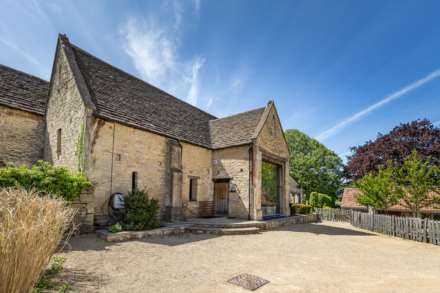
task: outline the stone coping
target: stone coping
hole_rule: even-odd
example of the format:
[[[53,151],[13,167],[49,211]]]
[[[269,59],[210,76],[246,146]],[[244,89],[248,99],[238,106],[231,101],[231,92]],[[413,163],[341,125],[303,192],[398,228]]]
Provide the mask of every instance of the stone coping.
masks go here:
[[[177,226],[175,227],[162,227],[150,230],[138,231],[124,231],[115,233],[111,233],[104,229],[95,231],[98,237],[105,240],[109,242],[117,242],[131,240],[137,240],[150,237],[157,236],[163,236],[176,235],[185,233],[185,226]]]
[[[187,222],[173,223],[168,223],[166,226],[155,229],[142,231],[124,231],[115,233],[111,233],[104,229],[95,231],[98,237],[109,242],[116,242],[141,239],[156,236],[166,236],[183,234],[189,232],[189,228],[196,224],[200,224],[202,221],[191,220]],[[262,229],[272,229],[287,225],[298,224],[302,224],[315,222],[319,222],[319,214],[309,214],[307,215],[298,215],[261,221],[247,221],[237,220],[238,223],[242,224],[251,222],[257,224]],[[231,223],[231,219],[226,219],[226,223]],[[260,226],[264,223],[264,227]]]

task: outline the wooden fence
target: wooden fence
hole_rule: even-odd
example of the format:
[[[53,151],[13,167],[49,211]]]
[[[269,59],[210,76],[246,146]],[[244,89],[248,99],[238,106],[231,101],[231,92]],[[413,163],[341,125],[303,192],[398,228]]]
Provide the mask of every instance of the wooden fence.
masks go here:
[[[346,222],[350,221],[351,214],[351,210],[342,209],[322,208],[315,208],[315,212],[319,214],[321,219],[324,220],[342,222]]]
[[[432,243],[436,245],[440,245],[440,221],[436,221],[428,219],[424,219],[407,217],[401,217],[388,215],[376,214],[339,209],[315,209],[322,220],[337,221],[345,221],[349,222],[356,227],[388,235],[416,241]]]

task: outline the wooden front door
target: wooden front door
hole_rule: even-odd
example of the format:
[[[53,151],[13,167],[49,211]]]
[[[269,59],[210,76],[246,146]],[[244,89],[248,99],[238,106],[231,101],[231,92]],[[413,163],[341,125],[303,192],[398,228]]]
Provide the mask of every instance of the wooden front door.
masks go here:
[[[214,187],[215,209],[217,214],[227,214],[228,212],[228,200],[229,182],[216,182],[215,181],[214,186]]]

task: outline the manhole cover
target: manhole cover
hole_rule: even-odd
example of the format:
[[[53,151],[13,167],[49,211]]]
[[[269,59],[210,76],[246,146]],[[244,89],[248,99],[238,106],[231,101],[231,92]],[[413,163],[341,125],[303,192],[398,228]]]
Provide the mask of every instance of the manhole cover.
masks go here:
[[[241,274],[234,277],[227,281],[230,283],[235,285],[240,286],[246,289],[251,290],[253,291],[266,284],[270,282],[269,281],[260,277],[253,275],[245,273],[246,274]]]

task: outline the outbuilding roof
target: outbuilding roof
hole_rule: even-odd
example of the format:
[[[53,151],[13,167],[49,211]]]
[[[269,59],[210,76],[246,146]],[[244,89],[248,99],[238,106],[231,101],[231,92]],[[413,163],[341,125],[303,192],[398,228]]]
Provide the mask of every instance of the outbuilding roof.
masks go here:
[[[362,205],[357,202],[357,196],[362,192],[357,188],[344,188],[343,194],[341,202],[341,208],[352,209],[367,210],[367,206]],[[410,211],[403,201],[400,201],[399,203],[388,208],[387,211],[394,212],[408,212]],[[420,212],[427,213],[440,213],[440,205],[434,204],[431,206],[422,208]]]

